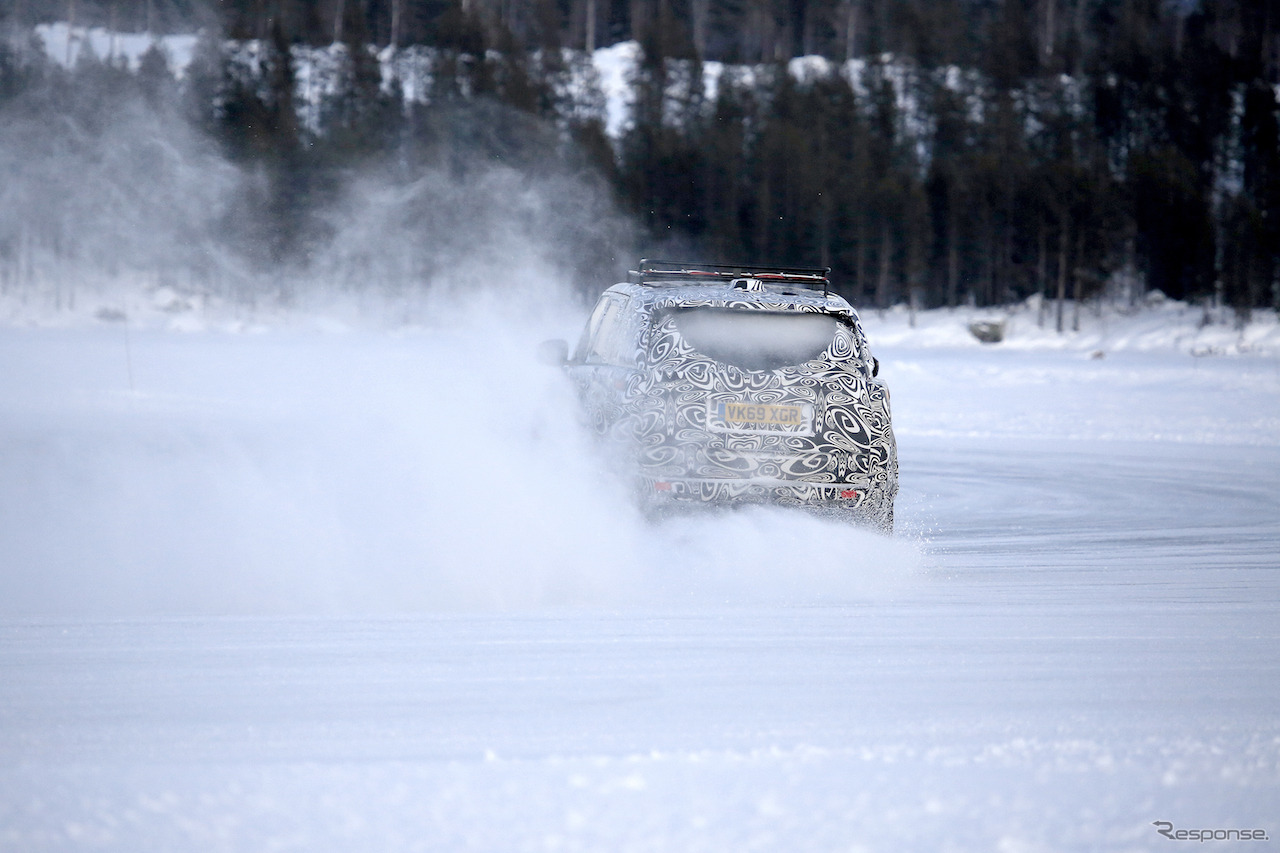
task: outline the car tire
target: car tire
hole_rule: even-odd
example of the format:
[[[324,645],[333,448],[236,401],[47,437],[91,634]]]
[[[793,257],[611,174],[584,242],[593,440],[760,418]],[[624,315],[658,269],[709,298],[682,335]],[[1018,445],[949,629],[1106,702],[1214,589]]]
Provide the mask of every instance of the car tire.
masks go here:
[[[872,491],[860,508],[860,518],[863,523],[876,529],[886,535],[892,535],[894,528],[894,503],[892,498],[879,491]]]

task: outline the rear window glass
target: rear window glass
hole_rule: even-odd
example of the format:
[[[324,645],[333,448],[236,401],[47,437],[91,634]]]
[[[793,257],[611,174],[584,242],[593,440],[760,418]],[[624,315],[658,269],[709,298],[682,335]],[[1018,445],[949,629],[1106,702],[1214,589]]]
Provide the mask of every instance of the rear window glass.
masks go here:
[[[785,313],[711,308],[694,308],[672,311],[671,316],[681,338],[698,352],[714,360],[749,370],[769,370],[796,365],[820,358],[832,343],[840,329],[840,321],[832,315],[813,313],[789,312]]]

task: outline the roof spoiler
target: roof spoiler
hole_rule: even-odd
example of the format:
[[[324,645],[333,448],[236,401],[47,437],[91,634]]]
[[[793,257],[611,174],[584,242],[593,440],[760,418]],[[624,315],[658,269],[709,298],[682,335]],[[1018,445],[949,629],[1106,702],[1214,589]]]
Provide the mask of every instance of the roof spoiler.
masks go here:
[[[829,279],[830,267],[787,267],[744,264],[699,264],[647,259],[640,259],[638,269],[629,271],[629,278],[632,282],[641,284],[672,281],[730,281],[734,279],[747,277],[770,283],[788,283],[801,284],[813,287],[821,286],[824,297],[829,295]]]

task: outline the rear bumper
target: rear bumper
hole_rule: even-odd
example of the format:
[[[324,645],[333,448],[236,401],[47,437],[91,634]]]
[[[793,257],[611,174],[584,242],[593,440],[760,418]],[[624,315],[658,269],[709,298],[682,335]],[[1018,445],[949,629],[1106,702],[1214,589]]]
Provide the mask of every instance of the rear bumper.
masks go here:
[[[886,534],[893,533],[893,506],[897,483],[890,480],[873,486],[866,482],[837,484],[770,480],[679,479],[669,480],[640,478],[641,509],[650,517],[656,519],[704,510],[727,509],[757,505],[787,506],[809,514],[866,525]]]
[[[641,476],[638,482],[642,497],[649,505],[682,504],[727,505],[746,504],[769,504],[807,506],[840,509],[857,509],[869,504],[873,487],[870,481],[838,483],[820,483],[768,478],[737,479],[669,478]]]

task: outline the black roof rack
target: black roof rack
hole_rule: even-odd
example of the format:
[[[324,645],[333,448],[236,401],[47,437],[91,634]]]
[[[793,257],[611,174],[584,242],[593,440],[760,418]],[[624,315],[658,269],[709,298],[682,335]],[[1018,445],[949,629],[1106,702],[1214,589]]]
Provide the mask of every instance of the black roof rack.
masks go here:
[[[756,278],[763,282],[804,284],[813,287],[821,285],[824,297],[829,295],[829,279],[830,267],[787,267],[747,264],[702,264],[646,259],[640,259],[638,269],[629,271],[633,281],[642,284],[651,282],[705,280],[720,281],[745,277]]]

